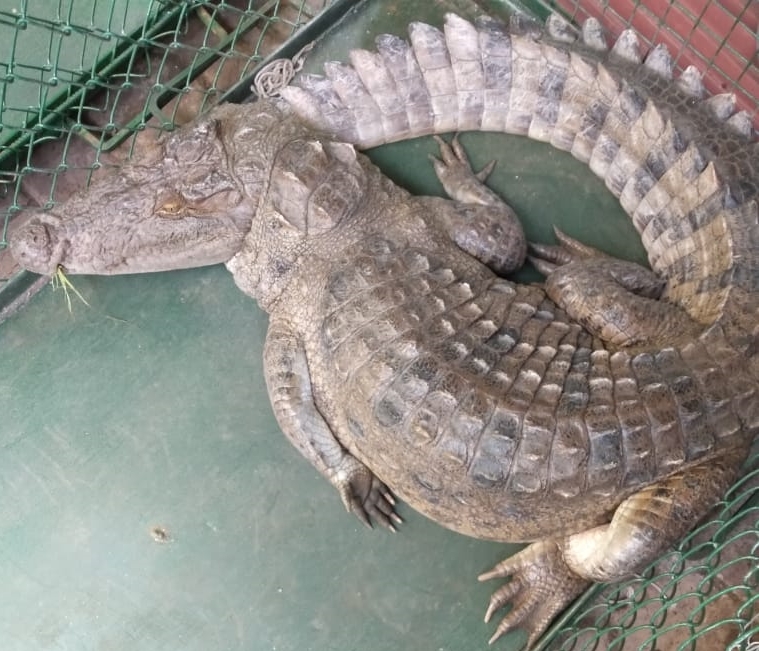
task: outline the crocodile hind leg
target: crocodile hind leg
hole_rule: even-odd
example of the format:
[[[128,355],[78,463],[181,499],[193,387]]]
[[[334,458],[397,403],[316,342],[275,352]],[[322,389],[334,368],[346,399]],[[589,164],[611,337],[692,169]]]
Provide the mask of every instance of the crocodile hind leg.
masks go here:
[[[561,539],[547,539],[536,542],[479,577],[480,581],[495,578],[510,578],[509,582],[492,594],[485,620],[489,620],[494,613],[511,601],[512,609],[499,624],[490,642],[494,641],[507,631],[519,627],[526,629],[529,637],[528,648],[533,645],[554,617],[592,581],[618,581],[642,569],[688,532],[722,496],[737,475],[741,462],[741,455],[726,456],[675,474],[632,495],[618,506],[610,523]]]
[[[495,163],[491,161],[481,172],[474,172],[456,135],[450,143],[436,136],[440,151],[440,158],[431,157],[437,177],[452,201],[434,197],[420,197],[420,201],[426,203],[441,229],[462,249],[499,274],[505,274],[520,268],[526,259],[527,244],[523,229],[516,214],[510,206],[484,184]]]
[[[546,275],[545,288],[549,297],[594,335],[615,346],[621,347],[664,343],[696,336],[702,328],[679,306],[660,299],[665,286],[664,281],[649,270],[635,263],[614,258],[575,240],[555,229],[560,246],[532,244],[530,260],[539,271]]]

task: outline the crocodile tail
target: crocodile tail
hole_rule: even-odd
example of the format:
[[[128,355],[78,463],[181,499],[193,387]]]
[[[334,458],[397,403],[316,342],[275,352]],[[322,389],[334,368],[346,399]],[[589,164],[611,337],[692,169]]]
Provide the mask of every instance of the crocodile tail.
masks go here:
[[[691,67],[675,78],[671,58],[665,46],[657,46],[643,57],[638,37],[628,29],[609,49],[599,23],[591,18],[578,30],[554,13],[544,25],[517,14],[508,25],[487,17],[475,24],[448,13],[443,30],[418,22],[409,26],[410,43],[390,34],[377,37],[377,51],[353,50],[349,64],[327,63],[324,76],[304,75],[282,93],[294,110],[315,127],[362,148],[434,133],[471,130],[519,134],[554,145],[588,164],[619,200],[641,236],[653,269],[667,280],[667,298],[683,306],[696,321],[721,328],[738,349],[757,347],[759,316],[759,149],[749,114],[736,111],[733,95],[706,96],[698,71]]]

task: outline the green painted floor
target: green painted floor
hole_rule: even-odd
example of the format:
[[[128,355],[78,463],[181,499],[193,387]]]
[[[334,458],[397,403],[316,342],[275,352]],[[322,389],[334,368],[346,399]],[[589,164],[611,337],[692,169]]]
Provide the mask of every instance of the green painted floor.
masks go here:
[[[483,648],[495,625],[481,623],[488,597],[498,583],[478,584],[475,577],[515,549],[454,535],[401,506],[406,522],[398,534],[366,530],[345,513],[336,494],[289,445],[278,430],[266,396],[260,361],[267,316],[237,289],[223,267],[151,275],[107,278],[77,277],[72,279],[91,307],[74,300],[70,314],[61,291],[48,288],[0,328],[0,491],[0,650],[5,651],[227,651],[403,651],[458,651]],[[631,249],[633,236],[613,198],[581,164],[547,147],[515,138],[465,137],[477,166],[497,157],[493,183],[525,217],[531,237],[546,239],[552,223],[614,251]],[[426,156],[434,147],[429,140],[375,151],[376,161],[416,192],[439,192]],[[350,19],[334,42],[333,57],[341,57],[345,45],[374,32],[404,24],[411,9],[388,1]],[[498,643],[501,651],[520,648],[520,634]],[[463,2],[434,3],[435,14]]]

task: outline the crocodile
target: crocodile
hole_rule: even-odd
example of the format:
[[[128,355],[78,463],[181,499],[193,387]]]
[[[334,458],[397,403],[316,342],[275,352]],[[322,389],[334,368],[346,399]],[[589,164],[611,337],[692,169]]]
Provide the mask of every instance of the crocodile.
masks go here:
[[[557,614],[592,581],[616,581],[639,570],[685,534],[736,479],[759,429],[759,150],[750,120],[729,95],[707,97],[695,68],[675,76],[667,48],[656,46],[643,58],[636,34],[627,30],[609,49],[599,23],[590,18],[579,31],[555,15],[544,26],[519,15],[506,24],[488,17],[474,24],[450,13],[442,29],[416,22],[409,27],[410,42],[391,34],[377,38],[377,51],[353,50],[349,63],[330,63],[322,75],[302,75],[276,99],[220,107],[165,137],[157,148],[17,230],[9,246],[20,265],[37,273],[119,274],[225,263],[240,288],[271,315],[264,350],[266,381],[274,413],[285,435],[337,490],[344,505],[367,525],[397,526],[396,497],[445,527],[477,538],[530,544],[478,578],[509,578],[493,593],[485,619],[512,603],[490,640],[521,626],[531,646]],[[474,173],[458,140],[443,141],[433,165],[450,198],[415,197],[390,181],[357,150],[411,137],[471,130],[514,133],[545,141],[588,164],[620,202],[643,239],[651,269],[614,259],[559,232],[557,245],[528,244],[514,212],[484,184],[489,169]],[[546,277],[544,284],[521,285],[505,277],[529,256]]]

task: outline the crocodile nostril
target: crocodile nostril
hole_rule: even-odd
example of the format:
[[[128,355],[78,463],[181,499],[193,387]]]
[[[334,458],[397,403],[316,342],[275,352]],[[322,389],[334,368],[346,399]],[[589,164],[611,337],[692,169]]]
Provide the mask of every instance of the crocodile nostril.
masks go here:
[[[27,242],[36,249],[43,249],[47,247],[50,241],[49,234],[46,227],[39,223],[33,223],[28,225],[27,230]]]
[[[48,273],[53,246],[53,238],[47,226],[39,221],[33,220],[12,233],[9,239],[9,246],[12,257],[26,269],[40,273]]]

